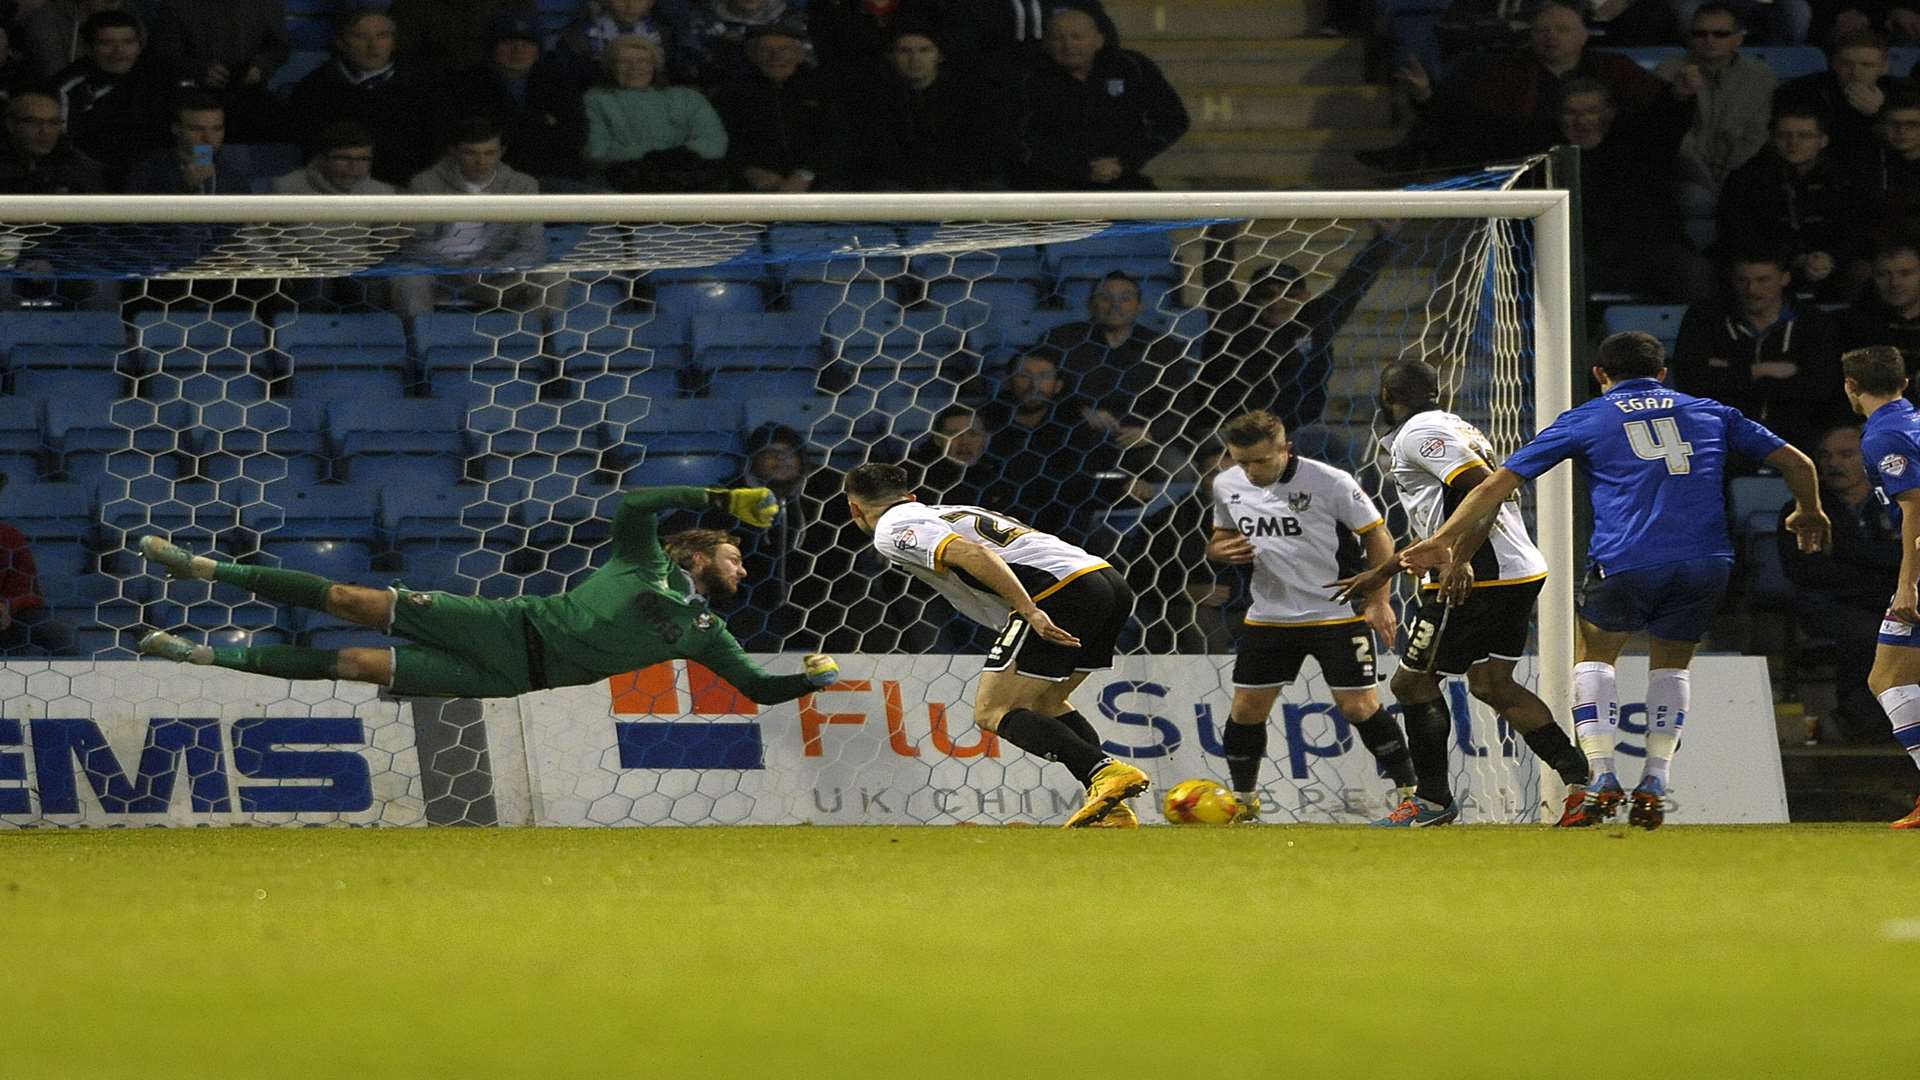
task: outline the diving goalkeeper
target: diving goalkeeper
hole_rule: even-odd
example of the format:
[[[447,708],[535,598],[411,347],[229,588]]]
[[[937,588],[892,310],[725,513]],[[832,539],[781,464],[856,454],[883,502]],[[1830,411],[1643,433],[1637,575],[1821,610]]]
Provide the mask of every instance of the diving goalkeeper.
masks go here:
[[[497,600],[395,587],[381,589],[333,583],[315,574],[225,562],[189,553],[158,535],[140,538],[139,552],[173,576],[230,583],[273,601],[321,611],[413,642],[386,648],[315,649],[293,646],[209,647],[157,630],[143,636],[139,652],[171,660],[292,679],[338,679],[378,684],[402,695],[487,698],[588,683],[678,657],[700,662],[756,703],[768,705],[796,699],[837,679],[838,666],[828,655],[808,655],[801,675],[771,676],[749,660],[709,603],[710,598],[732,596],[746,573],[736,538],[718,530],[693,529],[657,538],[657,512],[674,508],[727,510],[745,524],[764,528],[772,523],[780,506],[767,488],[636,488],[625,495],[612,523],[612,557],[580,586],[558,595]]]

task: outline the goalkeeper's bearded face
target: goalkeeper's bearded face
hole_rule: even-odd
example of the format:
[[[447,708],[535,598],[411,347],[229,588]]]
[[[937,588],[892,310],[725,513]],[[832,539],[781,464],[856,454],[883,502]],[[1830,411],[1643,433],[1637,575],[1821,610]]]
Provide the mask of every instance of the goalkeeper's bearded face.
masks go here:
[[[714,548],[712,555],[696,555],[688,569],[699,592],[708,598],[726,598],[736,594],[740,583],[747,575],[739,548],[731,544],[720,544]]]

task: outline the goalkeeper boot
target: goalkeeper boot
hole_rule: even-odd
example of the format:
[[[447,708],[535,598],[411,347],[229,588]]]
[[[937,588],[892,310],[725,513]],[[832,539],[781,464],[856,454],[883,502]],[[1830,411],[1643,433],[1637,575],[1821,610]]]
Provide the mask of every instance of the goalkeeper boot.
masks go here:
[[[1065,828],[1087,827],[1101,820],[1125,800],[1143,793],[1149,785],[1149,777],[1143,771],[1122,762],[1109,761],[1096,771],[1091,778],[1085,803],[1065,824]]]
[[[160,564],[171,578],[211,580],[213,573],[214,561],[205,557],[195,556],[161,536],[150,535],[139,538],[138,549],[143,559]]]
[[[1897,829],[1920,829],[1920,799],[1917,799],[1914,809],[1900,819],[1891,823],[1889,827]]]
[[[204,645],[195,645],[177,636],[161,631],[152,631],[142,637],[136,648],[142,654],[181,663],[208,664],[214,659],[211,647]]]
[[[1586,785],[1569,785],[1566,791],[1562,813],[1555,825],[1561,828],[1589,826],[1592,822],[1586,820],[1581,811],[1585,804]]]
[[[1372,827],[1397,828],[1416,828],[1445,826],[1455,821],[1460,813],[1457,799],[1443,805],[1415,796],[1409,796],[1386,817],[1371,822]]]
[[[1134,811],[1126,803],[1122,802],[1113,807],[1106,816],[1087,827],[1094,828],[1138,829],[1139,821]]]
[[[1257,793],[1236,793],[1236,810],[1230,824],[1259,824],[1261,809],[1261,803]]]
[[[1657,828],[1663,823],[1666,787],[1663,781],[1656,777],[1647,777],[1642,779],[1631,794],[1628,821],[1630,825],[1650,830]]]

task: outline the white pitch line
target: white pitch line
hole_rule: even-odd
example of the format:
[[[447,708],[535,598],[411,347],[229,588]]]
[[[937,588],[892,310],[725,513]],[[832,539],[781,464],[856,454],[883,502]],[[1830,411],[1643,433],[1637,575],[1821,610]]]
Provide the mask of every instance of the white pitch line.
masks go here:
[[[1889,919],[1881,925],[1881,936],[1892,941],[1920,941],[1920,918]]]

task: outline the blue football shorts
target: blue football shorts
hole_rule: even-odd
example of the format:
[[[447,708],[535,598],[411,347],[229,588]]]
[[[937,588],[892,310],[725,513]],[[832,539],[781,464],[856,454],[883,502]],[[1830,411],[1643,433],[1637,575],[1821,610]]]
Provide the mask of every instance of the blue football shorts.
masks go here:
[[[1668,641],[1697,643],[1704,637],[1727,589],[1732,566],[1730,558],[1712,557],[1666,563],[1603,575],[1591,568],[1582,587],[1578,609],[1581,617],[1603,631],[1621,633],[1644,630],[1654,637]]]

